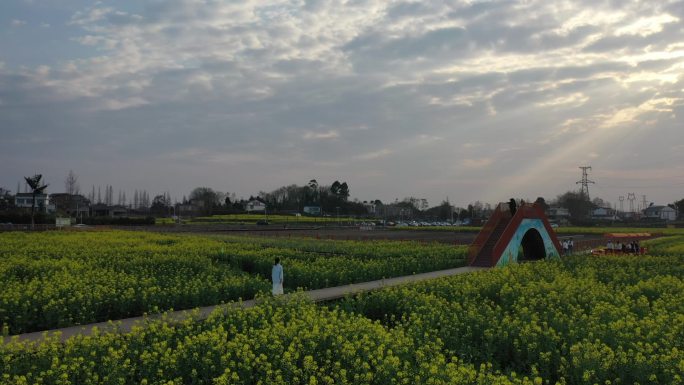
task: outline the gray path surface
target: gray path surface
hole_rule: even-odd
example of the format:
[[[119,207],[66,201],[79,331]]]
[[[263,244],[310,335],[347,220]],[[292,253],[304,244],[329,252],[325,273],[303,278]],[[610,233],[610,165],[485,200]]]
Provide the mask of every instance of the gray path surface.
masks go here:
[[[457,268],[373,281],[308,291],[303,293],[316,302],[338,299],[347,295],[430,279],[457,275],[486,269],[467,266]],[[104,322],[70,327],[40,332],[29,333],[3,338],[3,343],[15,338],[24,341],[31,341],[38,342],[49,336],[54,336],[58,334],[61,341],[77,335],[90,336],[95,329],[102,331],[118,331],[124,333],[130,332],[133,327],[142,325],[145,320],[161,319],[162,315],[151,315]],[[199,320],[207,318],[214,310],[231,306],[247,308],[255,305],[254,299],[240,302],[204,307],[192,310],[175,311],[166,314],[166,319],[170,322],[179,322],[188,318],[197,310]]]

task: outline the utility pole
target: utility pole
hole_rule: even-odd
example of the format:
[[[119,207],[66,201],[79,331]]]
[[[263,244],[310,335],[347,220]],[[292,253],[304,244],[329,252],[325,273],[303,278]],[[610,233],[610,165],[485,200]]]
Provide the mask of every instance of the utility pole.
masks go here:
[[[576,184],[580,184],[581,188],[580,193],[584,196],[585,196],[588,201],[589,199],[589,193],[588,184],[595,184],[595,182],[588,179],[588,170],[590,170],[593,168],[590,166],[582,166],[578,167],[582,170],[582,178],[581,180],[576,182]]]

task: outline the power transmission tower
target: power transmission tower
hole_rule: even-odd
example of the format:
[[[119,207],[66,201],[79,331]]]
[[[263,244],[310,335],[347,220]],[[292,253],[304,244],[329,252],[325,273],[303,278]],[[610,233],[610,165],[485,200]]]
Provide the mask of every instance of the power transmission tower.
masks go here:
[[[589,200],[589,193],[588,184],[594,184],[595,182],[588,179],[588,170],[592,170],[591,166],[581,166],[579,167],[582,171],[582,179],[575,184],[581,184],[581,189],[580,193],[584,196]]]
[[[623,196],[619,196],[620,208],[620,212],[623,212],[624,210],[624,203],[625,197]]]
[[[631,213],[635,213],[635,209],[634,204],[636,200],[636,197],[634,193],[628,193],[627,201],[628,199],[630,206],[630,211]]]

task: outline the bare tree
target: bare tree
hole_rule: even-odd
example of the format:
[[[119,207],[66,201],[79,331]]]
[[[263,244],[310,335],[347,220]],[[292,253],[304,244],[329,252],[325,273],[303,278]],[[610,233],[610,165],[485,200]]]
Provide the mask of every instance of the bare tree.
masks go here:
[[[70,170],[68,175],[65,180],[65,191],[70,195],[76,195],[80,193],[80,186],[78,182],[78,178],[73,171],[74,170]]]

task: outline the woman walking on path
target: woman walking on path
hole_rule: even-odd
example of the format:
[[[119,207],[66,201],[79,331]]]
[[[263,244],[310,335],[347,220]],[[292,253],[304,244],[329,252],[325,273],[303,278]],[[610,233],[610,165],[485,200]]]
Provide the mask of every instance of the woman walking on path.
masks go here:
[[[282,295],[284,291],[283,290],[283,277],[284,279],[283,267],[280,263],[280,258],[275,258],[275,262],[272,271],[272,277],[273,287],[272,291],[273,295]]]

